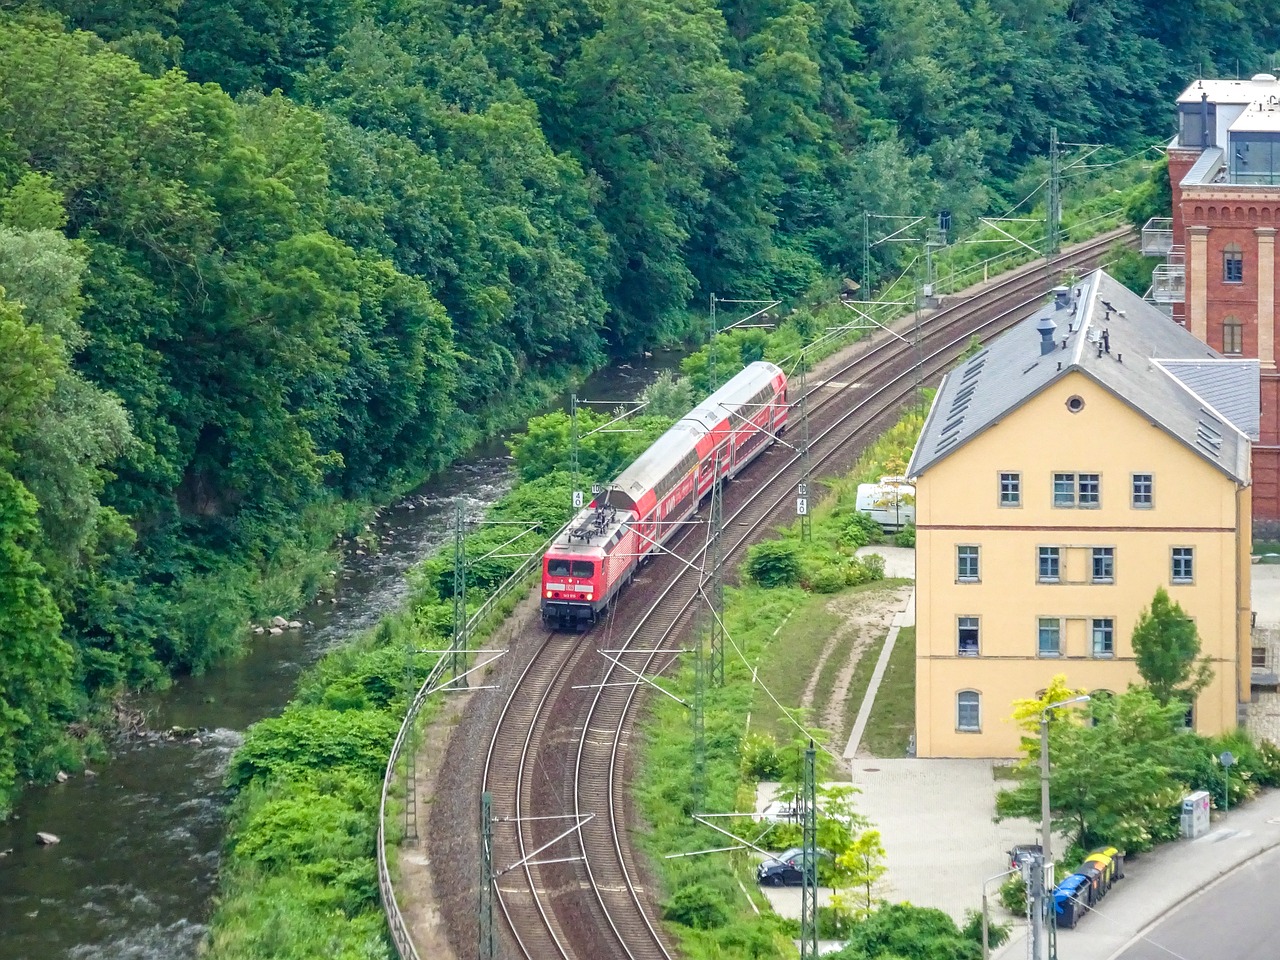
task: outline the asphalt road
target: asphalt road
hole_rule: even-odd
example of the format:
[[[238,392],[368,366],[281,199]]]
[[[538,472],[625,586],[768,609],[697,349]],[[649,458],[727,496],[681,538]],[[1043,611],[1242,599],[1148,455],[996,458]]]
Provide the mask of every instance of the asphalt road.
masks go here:
[[[1273,848],[1236,869],[1224,879],[1187,903],[1151,929],[1143,939],[1123,952],[1117,960],[1275,960],[1280,954],[1280,912],[1277,908],[1280,889],[1280,848]]]

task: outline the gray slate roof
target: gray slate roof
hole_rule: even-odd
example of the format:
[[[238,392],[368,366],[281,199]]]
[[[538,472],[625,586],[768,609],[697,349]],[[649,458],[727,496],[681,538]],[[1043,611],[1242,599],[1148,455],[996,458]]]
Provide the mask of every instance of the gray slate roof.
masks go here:
[[[1259,368],[1257,360],[1226,359],[1099,269],[1074,285],[1061,305],[1052,300],[946,376],[937,394],[909,466],[909,476],[917,477],[1073,370],[1087,376],[1242,485],[1249,483],[1250,436],[1257,436],[1259,413]],[[1053,350],[1042,356],[1040,328],[1052,323]]]

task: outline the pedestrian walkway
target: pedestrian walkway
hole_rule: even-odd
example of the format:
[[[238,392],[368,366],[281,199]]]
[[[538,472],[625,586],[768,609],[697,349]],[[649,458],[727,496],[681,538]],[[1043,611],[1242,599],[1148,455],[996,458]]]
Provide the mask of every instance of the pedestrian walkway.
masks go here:
[[[846,760],[854,758],[868,722],[881,683],[901,629],[915,624],[915,592],[914,587],[905,603],[903,610],[896,614],[879,656],[852,729],[850,737],[842,755]],[[885,559],[885,577],[915,579],[915,549],[883,545],[858,548],[856,555],[860,557],[874,553]]]
[[[1280,790],[1269,790],[1253,801],[1214,819],[1213,828],[1205,837],[1168,844],[1125,864],[1126,878],[1115,885],[1095,910],[1086,913],[1074,930],[1059,930],[1057,942],[1059,960],[1112,960],[1172,911],[1245,862],[1280,845]],[[1024,926],[993,957],[997,960],[1021,960],[1027,953],[1026,931]]]

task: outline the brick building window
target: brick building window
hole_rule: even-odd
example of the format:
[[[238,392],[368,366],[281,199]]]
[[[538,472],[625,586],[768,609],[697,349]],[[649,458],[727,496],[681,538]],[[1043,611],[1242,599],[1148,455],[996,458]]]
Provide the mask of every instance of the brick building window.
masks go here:
[[[1240,320],[1229,316],[1223,323],[1223,344],[1222,353],[1230,355],[1239,355],[1243,353],[1243,325]]]
[[[1243,255],[1242,248],[1237,244],[1227,244],[1223,250],[1223,283],[1243,283]]]

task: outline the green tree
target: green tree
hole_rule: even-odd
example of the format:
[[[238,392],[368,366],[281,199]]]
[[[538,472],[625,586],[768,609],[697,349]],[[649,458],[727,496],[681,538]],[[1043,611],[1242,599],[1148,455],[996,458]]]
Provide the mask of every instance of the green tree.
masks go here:
[[[887,872],[886,853],[878,830],[868,829],[861,832],[836,858],[837,875],[841,889],[833,898],[833,908],[848,918],[863,918],[872,912],[876,901],[881,893],[882,880]],[[840,903],[835,903],[838,896]]]
[[[978,960],[981,956],[981,941],[971,936],[968,929],[961,930],[950,916],[938,909],[918,907],[905,903],[882,906],[852,928],[847,944],[842,950],[828,955],[836,960],[948,960]]]
[[[1177,835],[1173,818],[1184,788],[1174,772],[1183,708],[1178,704],[1162,705],[1145,688],[1132,688],[1126,693],[1089,704],[1091,710],[1058,710],[1049,726],[1051,816],[1057,828],[1085,846],[1107,842],[1134,853]],[[1015,769],[1022,781],[1016,788],[999,792],[996,811],[1000,817],[1019,816],[1037,820],[1040,814],[1039,760],[1040,742],[1037,734],[1023,737],[1024,758]],[[1026,725],[1037,724],[1038,712],[1026,718]]]
[[[61,620],[53,598],[43,581],[43,570],[33,558],[31,549],[37,529],[35,500],[9,471],[0,468],[0,819],[8,814],[17,779],[50,776],[53,771],[38,767],[42,752],[60,736],[57,721],[70,719],[72,652],[60,636]]]
[[[1138,669],[1155,698],[1163,705],[1178,701],[1186,708],[1213,679],[1212,665],[1208,657],[1198,658],[1201,646],[1194,621],[1185,614],[1180,604],[1171,600],[1165,588],[1159,587],[1149,608],[1144,608],[1134,628],[1132,642]]]

